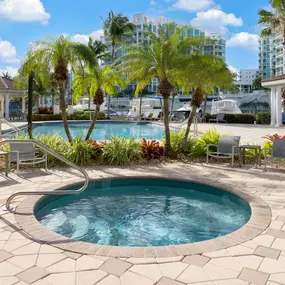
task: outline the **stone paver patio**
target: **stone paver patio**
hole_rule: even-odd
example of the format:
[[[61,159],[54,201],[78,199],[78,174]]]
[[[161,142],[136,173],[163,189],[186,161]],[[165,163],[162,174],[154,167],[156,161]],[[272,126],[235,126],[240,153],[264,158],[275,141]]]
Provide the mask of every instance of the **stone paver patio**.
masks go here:
[[[70,184],[82,181],[81,177],[74,171],[70,169],[53,170],[48,174],[40,171],[34,172],[21,172],[19,176],[11,174],[8,180],[0,173],[0,285],[23,285],[27,284],[40,285],[98,285],[183,285],[187,284],[206,285],[268,285],[285,284],[285,172],[276,169],[265,172],[261,169],[234,169],[212,165],[197,165],[174,163],[162,165],[139,166],[127,168],[105,167],[87,170],[92,179],[100,178],[150,175],[164,177],[186,178],[195,181],[205,181],[227,187],[239,188],[253,196],[261,198],[271,209],[271,223],[262,233],[252,239],[234,246],[229,246],[219,250],[210,250],[201,254],[172,254],[168,251],[166,255],[156,257],[146,256],[138,258],[133,256],[113,258],[111,248],[91,254],[82,254],[68,251],[43,243],[24,232],[17,223],[14,213],[6,211],[4,204],[9,195],[19,191],[52,190]],[[17,197],[12,206],[14,208],[27,198]]]

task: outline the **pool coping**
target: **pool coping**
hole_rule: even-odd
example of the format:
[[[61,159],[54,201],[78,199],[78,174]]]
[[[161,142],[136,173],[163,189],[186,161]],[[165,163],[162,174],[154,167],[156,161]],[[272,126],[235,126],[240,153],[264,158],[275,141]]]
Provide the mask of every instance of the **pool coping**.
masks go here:
[[[45,243],[61,249],[77,253],[99,256],[103,256],[125,258],[153,258],[182,256],[207,253],[235,246],[251,240],[259,235],[267,229],[271,221],[271,210],[268,204],[263,201],[259,196],[247,193],[239,187],[214,181],[210,178],[204,179],[203,183],[194,179],[180,178],[173,176],[165,179],[187,182],[192,182],[204,185],[212,186],[235,195],[244,200],[248,203],[251,209],[252,213],[250,220],[243,227],[236,231],[221,237],[205,241],[188,244],[179,245],[148,247],[137,247],[111,246],[95,244],[74,240],[58,234],[43,226],[36,218],[34,214],[34,208],[45,196],[41,195],[35,196],[30,196],[21,202],[15,211],[15,217],[18,224],[27,234],[31,236],[34,241],[41,243]],[[149,175],[133,175],[124,177],[126,179],[163,179],[165,178]],[[90,182],[119,179],[116,175],[105,178],[91,179]],[[78,182],[61,187],[53,190],[60,189],[81,184],[83,182]]]

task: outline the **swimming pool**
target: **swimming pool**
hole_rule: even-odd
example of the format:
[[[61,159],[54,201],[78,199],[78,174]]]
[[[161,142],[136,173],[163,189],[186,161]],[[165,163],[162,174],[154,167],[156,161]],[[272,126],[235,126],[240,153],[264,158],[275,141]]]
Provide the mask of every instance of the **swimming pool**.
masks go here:
[[[141,138],[150,139],[162,139],[164,136],[164,128],[158,125],[146,122],[112,122],[114,121],[107,122],[97,122],[90,139],[99,140],[106,140],[114,136],[129,138],[133,137],[134,138],[143,139]],[[35,123],[33,131],[34,135],[40,135],[38,134],[46,135],[50,135],[54,134],[61,135],[66,138],[65,132],[63,127],[63,123],[59,122],[53,123]],[[69,126],[72,137],[77,137],[82,136],[83,138],[86,136],[88,129],[90,125],[90,122],[69,122]]]
[[[34,212],[36,217],[41,224],[55,232],[72,239],[97,244],[119,246],[159,246],[185,244],[212,239],[236,231],[248,222],[251,216],[251,209],[247,202],[230,193],[214,187],[182,181],[172,180],[131,178],[133,179],[119,179],[99,181],[90,183],[87,190],[79,195],[73,195],[61,197],[50,196],[40,201],[35,208]],[[78,189],[77,185],[74,189]]]

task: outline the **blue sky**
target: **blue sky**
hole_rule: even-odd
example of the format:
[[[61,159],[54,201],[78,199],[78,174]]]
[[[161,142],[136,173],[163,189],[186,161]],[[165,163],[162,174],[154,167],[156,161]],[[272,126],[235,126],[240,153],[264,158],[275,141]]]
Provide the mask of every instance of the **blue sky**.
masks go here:
[[[269,7],[268,0],[241,0],[237,1],[223,0],[142,0],[138,1],[130,0],[83,0],[79,1],[69,0],[0,0],[0,72],[7,70],[14,75],[26,53],[31,42],[43,39],[44,37],[57,36],[64,33],[72,36],[74,40],[85,42],[89,35],[98,39],[102,33],[102,22],[101,17],[106,17],[110,9],[116,12],[121,12],[131,18],[134,14],[143,13],[151,17],[165,16],[179,23],[191,24],[201,28],[207,32],[217,32],[223,35],[227,40],[227,63],[234,68],[258,68],[258,35],[260,28],[257,24],[258,18],[257,12],[261,8]]]

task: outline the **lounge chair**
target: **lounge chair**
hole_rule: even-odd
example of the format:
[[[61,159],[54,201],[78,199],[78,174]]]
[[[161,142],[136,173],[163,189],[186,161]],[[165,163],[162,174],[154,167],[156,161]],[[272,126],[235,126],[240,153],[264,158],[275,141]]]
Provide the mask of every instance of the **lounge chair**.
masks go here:
[[[241,167],[241,154],[239,146],[240,142],[240,136],[221,136],[218,145],[210,144],[207,145],[207,156],[206,163],[208,164],[209,160],[209,156],[217,158],[221,158],[225,159],[231,158],[232,160],[232,167],[234,163],[234,159],[235,155],[239,155],[239,164]],[[216,151],[210,151],[211,146],[212,147],[216,147]]]
[[[45,162],[45,169],[47,172],[47,151],[46,153],[45,151],[43,156],[39,156],[36,154],[36,150],[35,146],[31,143],[18,143],[14,142],[16,143],[10,143],[10,157],[9,162],[16,162],[17,172],[18,174],[19,172],[19,166],[22,165],[32,165]]]
[[[158,111],[154,111],[152,117],[149,119],[153,120],[157,120],[155,121],[159,120],[159,116],[161,112],[159,109]]]
[[[144,112],[142,119],[144,120],[148,120],[149,118],[150,112],[146,112],[145,114]]]
[[[264,154],[265,160],[264,158],[265,164],[265,169],[268,161],[270,161],[272,165],[274,159],[285,159],[285,139],[274,138],[273,144],[272,148],[265,148],[264,150]],[[268,152],[270,152],[271,150],[271,152],[270,156],[267,156]]]
[[[219,113],[216,118],[217,119],[210,119],[209,122],[216,122],[217,123],[222,122],[227,123],[226,119],[225,121],[224,118],[225,114],[223,113]]]

